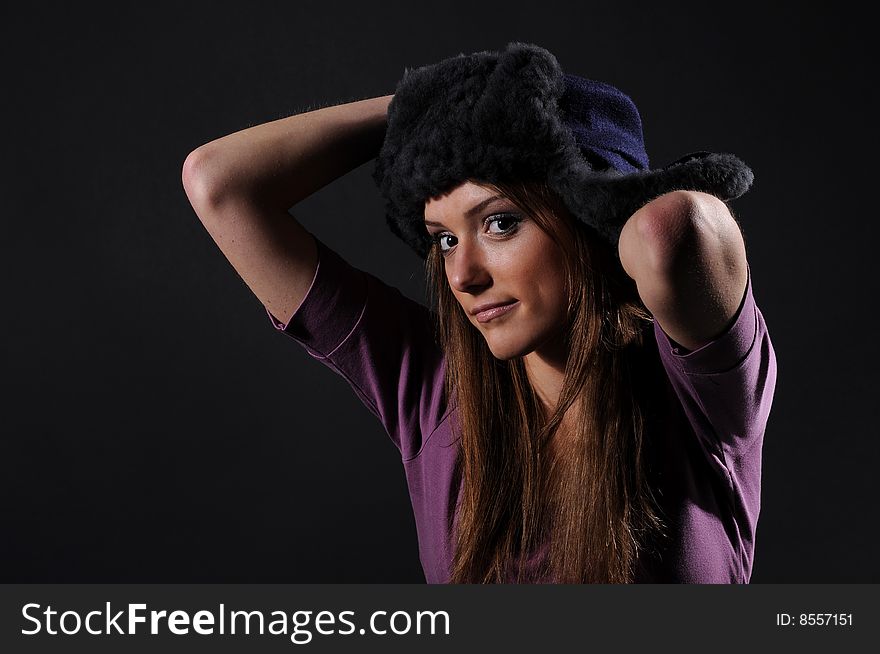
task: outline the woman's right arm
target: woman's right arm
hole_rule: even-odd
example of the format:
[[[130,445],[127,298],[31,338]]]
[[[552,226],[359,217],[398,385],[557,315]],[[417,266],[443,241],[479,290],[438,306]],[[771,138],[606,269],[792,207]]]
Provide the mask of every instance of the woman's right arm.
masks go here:
[[[310,111],[242,130],[203,145],[189,154],[183,166],[182,179],[186,194],[200,220],[230,263],[266,308],[279,320],[287,322],[302,302],[314,277],[317,265],[317,249],[313,236],[288,212],[289,208],[331,182],[376,156],[384,139],[388,105],[393,95],[388,95]]]

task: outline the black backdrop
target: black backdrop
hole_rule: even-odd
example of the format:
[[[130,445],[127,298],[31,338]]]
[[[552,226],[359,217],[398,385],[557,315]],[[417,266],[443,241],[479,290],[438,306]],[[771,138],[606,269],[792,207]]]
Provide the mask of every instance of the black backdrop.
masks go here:
[[[116,5],[108,14],[83,6],[6,10],[0,23],[3,75],[2,197],[3,401],[0,464],[0,581],[30,582],[423,582],[404,472],[393,443],[344,382],[271,327],[265,312],[216,247],[187,202],[180,180],[183,159],[197,146],[233,131],[322,105],[390,93],[405,68],[522,39],[551,49],[565,70],[613,83],[631,95],[642,113],[648,151],[655,166],[694,150],[733,151],[754,167],[757,182],[734,206],[745,235],[755,294],[777,353],[780,374],[764,445],[763,496],[752,582],[880,582],[877,558],[877,348],[872,321],[878,286],[873,258],[878,234],[868,175],[874,160],[875,77],[866,62],[869,20],[836,4],[832,15],[799,4],[751,11],[741,4],[719,3],[447,3],[422,8],[410,3],[368,3],[349,10],[332,2],[196,3]],[[386,229],[370,162],[291,209],[306,227],[351,262],[424,301],[421,262]]]

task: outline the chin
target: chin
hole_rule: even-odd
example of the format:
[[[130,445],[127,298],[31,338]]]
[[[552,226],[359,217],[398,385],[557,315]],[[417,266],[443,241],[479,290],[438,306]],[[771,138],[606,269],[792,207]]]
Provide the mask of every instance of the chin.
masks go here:
[[[492,354],[497,360],[505,361],[523,357],[535,349],[525,342],[505,343],[494,342],[490,339],[486,339],[486,343]]]
[[[496,359],[501,361],[505,361],[520,357],[523,355],[517,352],[512,353],[502,352],[497,352],[492,349],[492,354]]]

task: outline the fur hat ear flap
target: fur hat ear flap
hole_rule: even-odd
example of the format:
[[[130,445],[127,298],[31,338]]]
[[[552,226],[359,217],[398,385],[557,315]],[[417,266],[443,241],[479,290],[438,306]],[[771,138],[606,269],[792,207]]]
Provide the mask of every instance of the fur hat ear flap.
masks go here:
[[[637,173],[610,177],[606,174],[590,175],[566,189],[566,204],[584,221],[615,242],[628,218],[644,205],[663,194],[677,190],[688,190],[704,192],[714,195],[725,201],[737,198],[746,192],[752,184],[754,176],[750,168],[736,156],[726,153],[695,152],[687,155],[661,169],[642,171]]]
[[[548,52],[531,44],[512,42],[498,55],[497,64],[487,80],[485,95],[494,95],[499,98],[512,93],[527,91],[530,97],[547,98],[559,98],[565,90],[563,73],[557,59]]]
[[[512,146],[535,142],[545,134],[562,129],[557,117],[557,105],[565,90],[563,72],[556,59],[552,54],[531,44],[512,42],[501,53],[494,53],[495,60],[492,67],[488,70],[480,92],[467,119],[469,125],[474,129],[479,140],[489,144]],[[529,148],[517,147],[522,151]]]

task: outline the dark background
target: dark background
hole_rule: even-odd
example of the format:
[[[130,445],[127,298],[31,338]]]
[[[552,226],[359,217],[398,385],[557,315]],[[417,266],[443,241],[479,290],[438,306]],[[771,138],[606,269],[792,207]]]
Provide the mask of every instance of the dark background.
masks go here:
[[[875,72],[866,61],[870,21],[837,3],[834,15],[799,4],[751,11],[739,3],[590,3],[372,3],[348,10],[332,2],[184,3],[165,9],[141,3],[104,12],[78,5],[31,13],[6,9],[0,23],[3,75],[2,199],[3,401],[0,464],[0,581],[14,582],[423,582],[412,511],[399,454],[379,423],[343,381],[273,328],[261,306],[206,233],[182,191],[181,167],[189,151],[225,134],[323,105],[392,93],[404,69],[518,40],[548,47],[566,71],[610,82],[631,95],[640,109],[651,163],[656,167],[694,150],[733,152],[753,166],[756,184],[733,206],[743,227],[756,297],[777,353],[779,377],[763,451],[763,493],[752,582],[876,582],[878,421],[875,326],[877,218],[874,214]],[[421,261],[387,230],[369,162],[292,209],[304,226],[352,263],[423,301]]]

